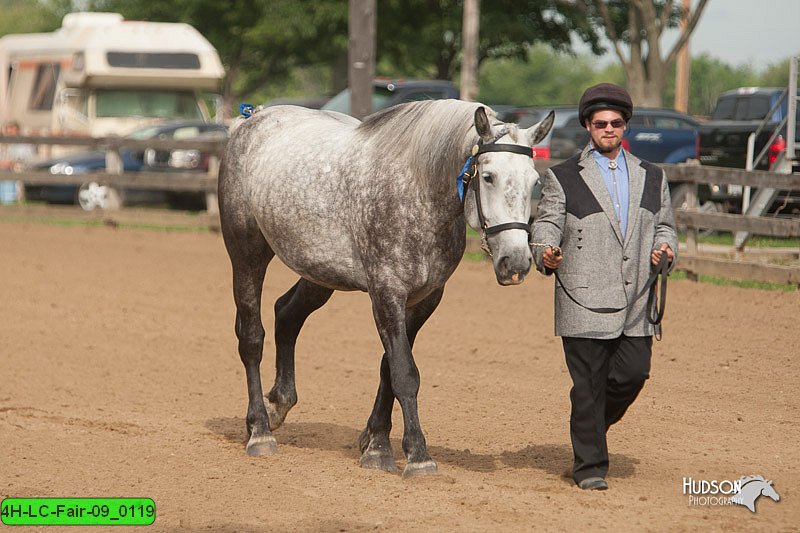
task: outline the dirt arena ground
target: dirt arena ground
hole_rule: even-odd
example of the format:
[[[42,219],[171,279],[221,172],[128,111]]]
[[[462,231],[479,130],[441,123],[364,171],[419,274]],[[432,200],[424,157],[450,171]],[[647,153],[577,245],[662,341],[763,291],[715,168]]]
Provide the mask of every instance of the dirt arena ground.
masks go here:
[[[800,295],[671,281],[663,342],[655,343],[652,376],[631,412],[608,434],[611,453],[610,491],[584,494],[566,476],[572,460],[568,432],[570,382],[558,339],[552,335],[552,282],[535,273],[519,288],[498,287],[488,262],[463,262],[446,288],[444,301],[418,338],[415,354],[421,372],[420,415],[432,455],[440,467],[439,475],[405,481],[398,475],[360,469],[356,441],[370,411],[378,381],[380,347],[366,294],[339,293],[307,322],[298,344],[297,377],[300,401],[277,434],[281,453],[273,457],[250,458],[244,453],[246,396],[244,373],[236,351],[230,268],[219,234],[191,233],[4,222],[0,224],[0,369],[0,497],[151,497],[157,504],[157,521],[146,531],[530,531],[534,530],[727,531],[797,531],[800,527],[800,426],[798,318]],[[753,473],[771,479],[781,499],[759,498],[756,514],[741,506],[691,506],[682,488],[683,479],[729,480]],[[272,302],[296,280],[277,260],[268,271],[264,318],[271,331]],[[271,387],[274,343],[268,341],[263,368],[265,389]],[[393,442],[400,467],[404,465],[400,444],[401,416],[396,408]]]

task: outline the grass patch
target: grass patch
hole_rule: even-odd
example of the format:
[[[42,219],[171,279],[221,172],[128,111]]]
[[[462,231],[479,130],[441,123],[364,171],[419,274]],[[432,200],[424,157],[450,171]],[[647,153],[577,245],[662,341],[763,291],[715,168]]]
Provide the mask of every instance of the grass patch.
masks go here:
[[[800,248],[800,239],[796,238],[786,238],[759,236],[752,236],[746,241],[746,246],[753,248]],[[723,232],[713,235],[697,235],[697,243],[704,244],[721,245],[733,247],[734,243],[734,235],[728,232]],[[686,242],[686,233],[679,233],[678,237],[680,242]]]
[[[747,280],[739,280],[706,275],[698,275],[698,282],[712,284],[720,286],[733,286],[741,288],[788,292],[798,292],[798,286],[793,284],[787,284]],[[678,270],[671,272],[669,276],[670,280],[687,280],[688,276],[686,271]]]
[[[116,229],[129,230],[139,230],[188,233],[209,233],[214,229],[200,225],[196,226],[190,226],[174,225],[154,223],[117,223],[112,221],[100,220],[61,219],[57,218],[19,217],[12,217],[3,220],[14,223],[33,223],[61,227],[87,227],[91,228],[112,227]]]
[[[463,256],[463,259],[468,261],[475,262],[480,262],[486,260],[488,256],[482,251],[478,252],[466,251]]]

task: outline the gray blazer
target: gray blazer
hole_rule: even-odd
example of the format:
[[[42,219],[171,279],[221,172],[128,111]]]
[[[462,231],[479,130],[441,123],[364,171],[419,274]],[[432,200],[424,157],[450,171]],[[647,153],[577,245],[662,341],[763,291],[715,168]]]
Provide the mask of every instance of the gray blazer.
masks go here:
[[[678,245],[667,180],[663,169],[625,152],[626,161],[629,172],[629,207],[627,233],[623,239],[608,190],[588,146],[581,153],[549,169],[544,177],[543,194],[533,226],[532,242],[549,244],[561,247],[563,258],[558,273],[565,286],[577,300],[587,307],[626,308],[618,313],[601,314],[584,309],[569,299],[556,281],[555,286],[555,334],[559,336],[612,339],[624,334],[628,336],[649,336],[654,334],[654,328],[646,319],[647,294],[637,299],[651,272],[650,253],[665,242],[677,256]],[[542,262],[543,247],[534,246],[533,252],[538,271],[549,274]]]

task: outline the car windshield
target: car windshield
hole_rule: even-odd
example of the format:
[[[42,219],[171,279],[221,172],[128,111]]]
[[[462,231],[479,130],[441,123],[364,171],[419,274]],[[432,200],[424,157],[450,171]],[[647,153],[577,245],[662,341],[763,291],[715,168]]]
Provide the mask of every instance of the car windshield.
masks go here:
[[[96,91],[96,114],[97,118],[116,117],[149,117],[160,118],[203,119],[202,114],[194,95],[188,91],[146,90],[116,89],[105,89]]]

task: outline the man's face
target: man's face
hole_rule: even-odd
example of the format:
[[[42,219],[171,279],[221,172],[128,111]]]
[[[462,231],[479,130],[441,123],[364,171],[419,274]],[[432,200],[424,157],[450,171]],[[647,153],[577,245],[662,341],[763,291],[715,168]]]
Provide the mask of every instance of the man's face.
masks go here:
[[[607,155],[615,155],[619,148],[626,125],[623,115],[618,111],[607,109],[597,111],[592,114],[586,126],[595,147],[601,153]]]

